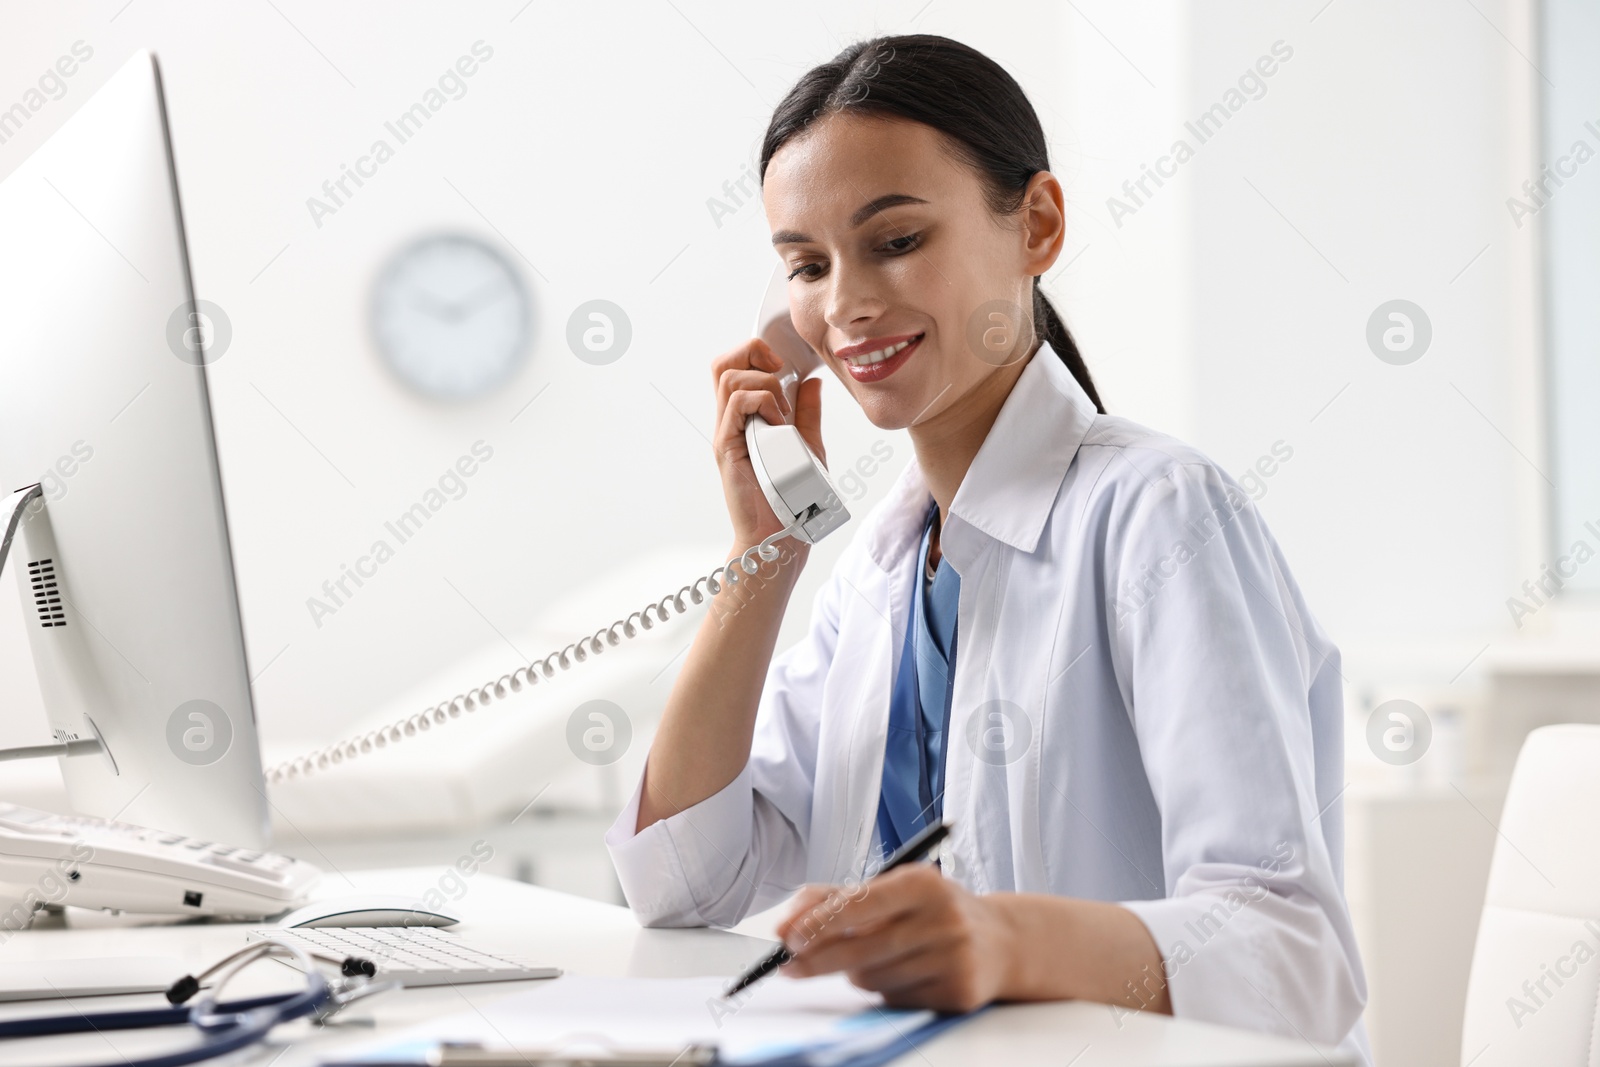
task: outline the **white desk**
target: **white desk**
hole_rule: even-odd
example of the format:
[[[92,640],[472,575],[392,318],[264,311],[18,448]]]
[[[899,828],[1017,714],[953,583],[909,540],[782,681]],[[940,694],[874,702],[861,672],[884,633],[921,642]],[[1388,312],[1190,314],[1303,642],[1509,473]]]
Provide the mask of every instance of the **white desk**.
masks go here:
[[[1160,1016],[1135,1014],[1116,1019],[1108,1007],[1081,1003],[999,1007],[935,1040],[901,1062],[923,1067],[987,1064],[1102,1067],[1348,1067],[1349,1059],[1305,1043]],[[579,973],[603,976],[655,976],[732,975],[760,953],[766,943],[739,934],[708,930],[643,930],[624,909],[479,873],[454,906],[465,918],[459,929],[465,936]],[[275,1067],[312,1067],[322,1054],[535,986],[540,983],[499,983],[400,991],[376,996],[352,1008],[341,1025],[320,1029],[299,1022],[276,1030],[274,1045],[232,1062]],[[27,930],[0,946],[0,961],[126,955],[178,957],[194,972],[242,944],[244,927],[223,925],[134,926],[109,917],[92,916],[68,928]],[[173,1045],[175,1032],[132,1032],[53,1039],[51,1045],[0,1045],[0,1062],[39,1064],[107,1062]],[[328,874],[323,887],[328,896],[367,891],[421,895],[438,884],[442,868]],[[296,976],[285,967],[261,965],[246,974],[238,992],[258,993],[289,986]],[[0,1018],[72,1010],[59,1000],[0,1006]],[[93,999],[94,1010],[165,1004],[158,995]],[[61,1055],[43,1058],[44,1047]]]

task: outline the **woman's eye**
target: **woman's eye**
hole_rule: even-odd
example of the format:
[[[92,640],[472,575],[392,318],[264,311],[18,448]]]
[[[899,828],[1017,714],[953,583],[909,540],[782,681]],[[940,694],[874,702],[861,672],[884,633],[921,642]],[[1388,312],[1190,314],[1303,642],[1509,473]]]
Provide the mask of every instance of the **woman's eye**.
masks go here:
[[[896,237],[886,242],[881,246],[882,250],[892,255],[900,255],[912,251],[920,244],[922,233],[915,233]]]
[[[787,280],[793,280],[795,277],[803,275],[808,278],[814,278],[821,272],[821,265],[814,263],[807,263],[799,266],[790,271],[787,276]]]

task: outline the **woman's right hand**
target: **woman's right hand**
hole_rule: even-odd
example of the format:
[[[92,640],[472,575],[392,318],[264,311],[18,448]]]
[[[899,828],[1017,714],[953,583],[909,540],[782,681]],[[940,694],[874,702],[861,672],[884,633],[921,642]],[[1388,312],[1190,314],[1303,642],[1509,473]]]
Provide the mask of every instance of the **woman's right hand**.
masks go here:
[[[745,438],[745,425],[748,418],[757,414],[774,424],[793,421],[812,450],[825,460],[820,431],[821,380],[815,378],[802,381],[793,417],[776,376],[783,364],[766,343],[755,337],[712,361],[717,403],[717,419],[713,445],[738,546],[748,548],[785,527],[769,506],[752,467]]]

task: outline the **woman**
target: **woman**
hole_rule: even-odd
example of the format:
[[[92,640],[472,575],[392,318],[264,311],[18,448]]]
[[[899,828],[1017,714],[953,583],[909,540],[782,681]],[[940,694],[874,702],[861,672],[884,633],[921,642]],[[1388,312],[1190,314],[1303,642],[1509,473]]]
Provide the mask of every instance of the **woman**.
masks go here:
[[[647,925],[730,925],[801,890],[782,929],[796,976],[838,971],[896,1004],[964,1011],[994,1000],[1086,999],[1289,1034],[1367,1054],[1360,1020],[1366,989],[1342,892],[1342,708],[1338,653],[1312,618],[1269,531],[1236,483],[1195,449],[1105,413],[1072,338],[1037,286],[1064,246],[1063,198],[1037,117],[1015,80],[977,51],[940,37],[869,40],[806,74],[778,107],[762,146],[763,199],[798,330],[877,427],[908,428],[916,459],[859,530],[816,600],[806,639],[774,660],[775,637],[809,547],[792,541],[771,577],[738,592],[738,612],[713,610],[700,628],[666,707],[638,792],[607,838],[628,901]],[[782,529],[756,485],[741,432],[746,418],[789,419],[772,351],[753,339],[713,362],[718,414],[714,446],[739,553]],[[956,828],[938,864],[913,864],[861,885],[877,857],[941,817]],[[792,417],[820,455],[820,380],[803,384]]]

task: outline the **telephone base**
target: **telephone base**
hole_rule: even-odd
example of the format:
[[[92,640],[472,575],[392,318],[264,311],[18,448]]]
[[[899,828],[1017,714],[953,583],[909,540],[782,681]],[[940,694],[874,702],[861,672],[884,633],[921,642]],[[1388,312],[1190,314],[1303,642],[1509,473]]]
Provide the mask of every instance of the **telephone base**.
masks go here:
[[[50,905],[190,917],[229,917],[255,920],[278,914],[302,904],[321,876],[318,868],[290,857],[245,850],[111,820],[56,814],[0,801],[0,928],[15,930],[27,926],[37,908]]]

